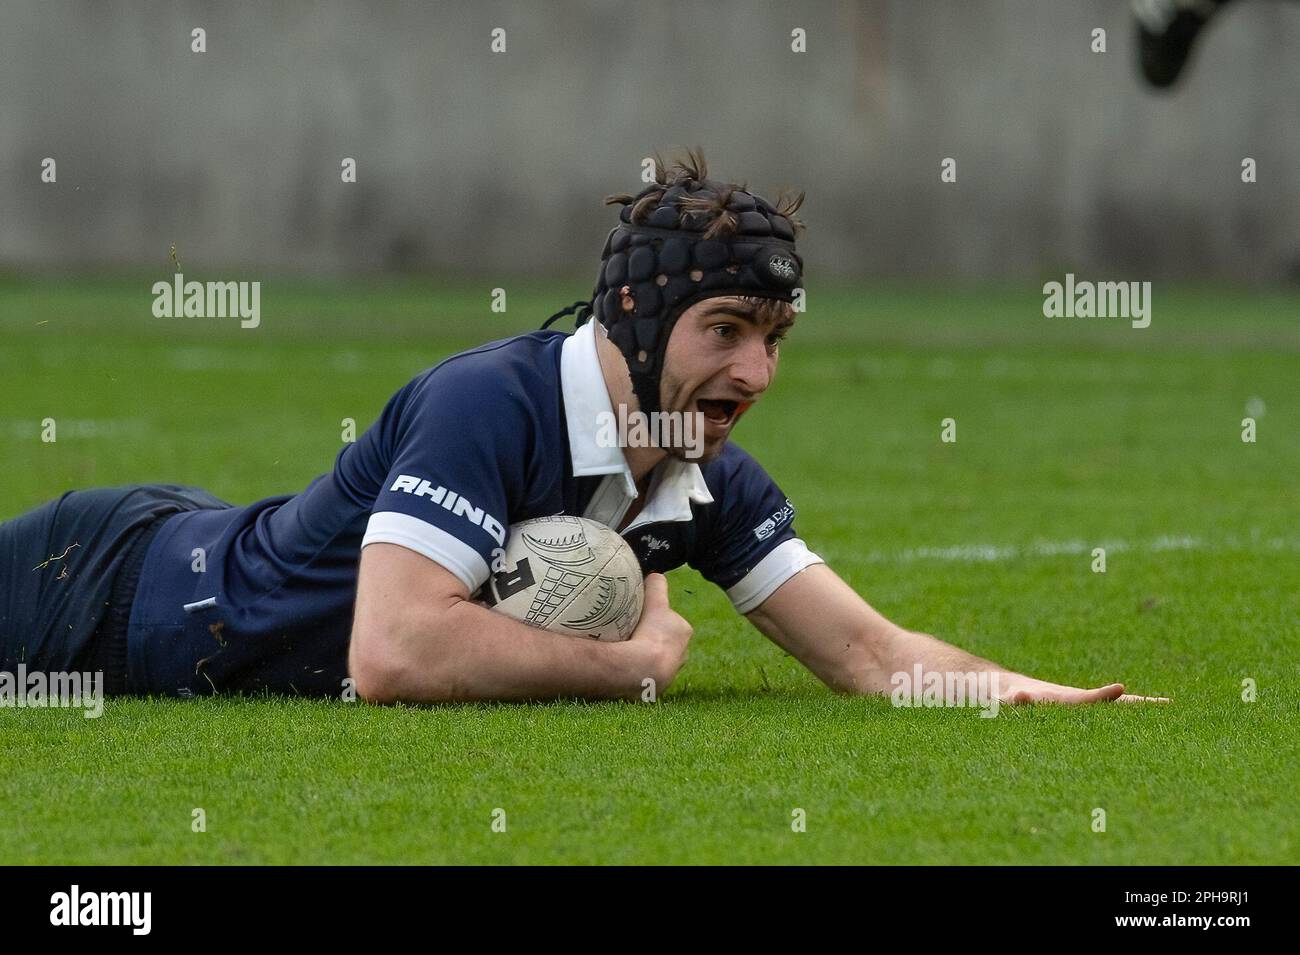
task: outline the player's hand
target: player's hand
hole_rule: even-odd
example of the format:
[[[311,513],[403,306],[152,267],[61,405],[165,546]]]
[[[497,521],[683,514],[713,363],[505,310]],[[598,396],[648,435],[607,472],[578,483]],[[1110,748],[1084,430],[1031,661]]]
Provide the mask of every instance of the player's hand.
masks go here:
[[[1052,703],[1079,704],[1113,702],[1171,702],[1168,698],[1126,694],[1124,684],[1115,683],[1092,689],[1085,689],[1056,684],[1016,674],[999,673],[998,678],[998,695],[1000,702],[1013,705],[1035,703]]]
[[[652,573],[645,577],[645,597],[641,619],[630,639],[623,645],[628,652],[629,675],[634,679],[640,695],[641,680],[649,678],[655,681],[655,694],[663,693],[686,661],[688,644],[693,631],[691,624],[672,609],[669,603],[667,582],[664,574]]]

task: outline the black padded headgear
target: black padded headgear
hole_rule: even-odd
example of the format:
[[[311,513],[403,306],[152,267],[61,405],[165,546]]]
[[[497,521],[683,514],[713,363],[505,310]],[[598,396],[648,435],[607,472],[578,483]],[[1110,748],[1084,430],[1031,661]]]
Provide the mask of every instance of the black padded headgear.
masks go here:
[[[660,382],[668,340],[679,317],[690,305],[709,297],[736,295],[792,301],[802,278],[802,260],[795,250],[793,224],[766,200],[737,187],[706,180],[687,179],[671,185],[654,182],[623,207],[619,224],[609,233],[602,254],[601,267],[589,308],[625,357],[642,412],[660,411]],[[680,200],[700,191],[727,199],[725,207],[736,219],[736,230],[730,234],[709,239],[703,236],[715,216],[679,208]],[[658,190],[663,196],[637,224],[632,222],[632,211],[643,197]],[[635,306],[629,311],[622,308],[625,294]],[[586,307],[579,310],[579,324],[586,318]]]

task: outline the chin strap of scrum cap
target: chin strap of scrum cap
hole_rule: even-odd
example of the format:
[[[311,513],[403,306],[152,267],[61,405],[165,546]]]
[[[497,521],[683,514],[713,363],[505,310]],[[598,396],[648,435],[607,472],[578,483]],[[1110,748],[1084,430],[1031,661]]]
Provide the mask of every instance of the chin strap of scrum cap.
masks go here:
[[[749,296],[791,301],[802,277],[802,260],[795,250],[793,225],[766,200],[739,189],[730,189],[726,207],[736,219],[737,228],[729,235],[707,240],[703,235],[711,220],[697,212],[678,209],[679,200],[707,186],[725,190],[721,184],[691,180],[679,185],[650,184],[637,198],[659,189],[664,195],[640,224],[630,222],[635,201],[623,207],[620,224],[609,233],[602,254],[601,267],[591,301],[575,303],[548,319],[547,325],[563,315],[577,311],[579,326],[593,313],[625,357],[642,412],[660,411],[660,382],[668,340],[680,315],[697,301],[716,296]]]

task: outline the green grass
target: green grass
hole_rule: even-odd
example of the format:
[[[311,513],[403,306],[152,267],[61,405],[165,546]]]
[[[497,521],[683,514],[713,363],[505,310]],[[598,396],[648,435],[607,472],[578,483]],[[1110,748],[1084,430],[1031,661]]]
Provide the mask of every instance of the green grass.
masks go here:
[[[817,290],[785,352],[776,385],[737,435],[793,497],[800,534],[871,602],[890,617],[1037,676],[1088,686],[1121,679],[1133,690],[1172,696],[1169,706],[1007,709],[991,720],[971,710],[892,709],[887,700],[836,697],[735,615],[722,595],[688,570],[671,576],[674,604],[697,625],[689,663],[659,705],[578,704],[384,708],[295,700],[111,701],[98,721],[67,710],[0,710],[0,863],[668,862],[1149,864],[1300,863],[1300,428],[1300,296],[1243,290],[1156,288],[1152,328],[1133,331],[1123,320],[1043,319],[1037,287],[956,289],[884,285]],[[9,279],[0,286],[0,518],[12,516],[67,488],[155,480],[197,484],[237,503],[298,489],[332,465],[345,416],[364,428],[408,377],[459,348],[532,327],[588,283],[511,288],[505,316],[487,310],[490,281],[409,282],[337,286],[266,282],[261,329],[149,316],[149,280]],[[1264,401],[1256,444],[1239,440],[1249,399]],[[1108,547],[1107,574],[1090,572],[1092,546]],[[957,419],[957,444],[938,441],[942,418]],[[57,443],[38,440],[43,417],[58,421]],[[1241,681],[1258,681],[1258,702],[1241,702]],[[207,833],[191,833],[192,809],[205,809]],[[1091,832],[1092,809],[1106,809],[1107,832]],[[790,831],[793,808],[807,811],[807,832]],[[506,810],[507,832],[491,832],[495,808]]]

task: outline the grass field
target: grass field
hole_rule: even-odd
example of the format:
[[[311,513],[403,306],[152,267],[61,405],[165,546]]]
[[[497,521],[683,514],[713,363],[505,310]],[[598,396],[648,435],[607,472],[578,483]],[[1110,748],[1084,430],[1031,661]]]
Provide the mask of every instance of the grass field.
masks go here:
[[[1044,319],[1038,287],[1017,288],[839,287],[817,291],[785,349],[776,385],[736,433],[795,501],[800,535],[885,615],[1032,675],[1083,686],[1123,680],[1131,691],[1172,696],[1171,705],[1006,708],[993,720],[969,710],[893,709],[887,700],[836,697],[735,615],[723,595],[686,569],[669,578],[675,606],[697,626],[689,663],[661,703],[395,708],[289,700],[110,701],[97,721],[76,711],[0,709],[0,863],[239,863],[654,862],[1151,864],[1300,863],[1300,295],[1156,286],[1151,328],[1136,331],[1121,319]],[[300,489],[333,464],[343,417],[368,426],[397,386],[454,350],[534,327],[588,284],[510,289],[506,315],[488,311],[488,281],[321,285],[264,282],[260,329],[209,319],[159,320],[149,314],[151,280],[28,280],[0,280],[0,518],[9,518],[68,488],[145,481],[194,483],[236,503]],[[1259,425],[1255,444],[1240,440],[1248,403]],[[1091,572],[1091,548],[1107,548],[1107,573]],[[39,440],[44,417],[59,423],[56,444]],[[944,417],[956,419],[957,443],[939,442]],[[205,809],[207,833],[191,833],[193,808]],[[807,811],[807,832],[791,832],[794,808]],[[493,809],[506,810],[507,832],[491,831]],[[1092,832],[1093,809],[1106,810],[1107,832]],[[1258,701],[1242,702],[1244,679],[1257,681]]]

